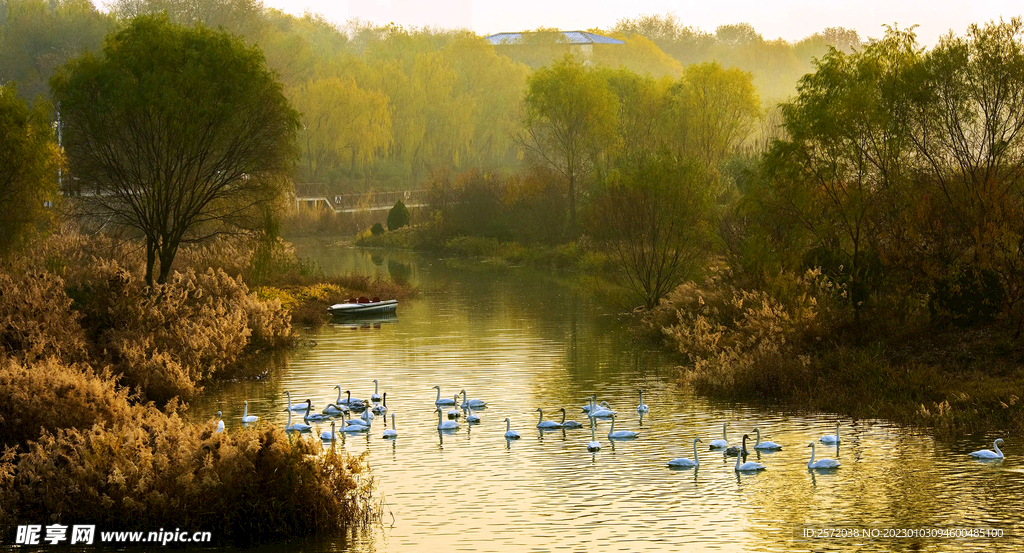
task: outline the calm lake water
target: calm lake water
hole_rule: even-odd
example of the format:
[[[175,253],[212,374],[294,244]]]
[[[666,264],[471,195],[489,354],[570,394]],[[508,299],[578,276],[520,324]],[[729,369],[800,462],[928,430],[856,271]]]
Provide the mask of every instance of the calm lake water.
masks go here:
[[[840,459],[841,469],[808,472],[809,442],[835,431],[836,417],[710,402],[677,385],[673,361],[649,344],[631,341],[622,321],[569,279],[526,269],[488,266],[458,270],[442,260],[403,254],[372,253],[322,241],[298,242],[299,255],[315,260],[327,271],[392,275],[423,287],[421,297],[400,303],[396,318],[373,325],[335,324],[304,334],[317,345],[292,351],[263,380],[211,386],[189,411],[198,420],[222,409],[229,432],[240,424],[243,399],[261,419],[285,425],[284,390],[297,402],[310,397],[317,411],[336,399],[335,384],[367,400],[377,379],[397,422],[398,440],[383,440],[384,420],[377,416],[369,433],[339,437],[336,446],[353,453],[366,452],[385,506],[384,523],[342,543],[310,543],[308,548],[351,552],[494,551],[905,551],[1024,550],[1020,506],[1024,491],[1024,438],[1003,435],[997,430],[954,443],[936,441],[927,433],[876,420],[841,420],[841,447],[817,445],[817,455]],[[588,422],[580,408],[593,393],[619,411],[616,428],[640,432],[637,440],[613,442],[608,439],[609,421],[600,421],[596,432],[603,449],[589,453],[590,429],[538,431],[538,407],[547,419],[559,420],[562,406],[575,421]],[[758,426],[764,438],[784,445],[780,452],[749,457],[768,466],[762,473],[736,475],[733,459],[708,450],[706,442],[720,437],[727,421],[731,445]],[[438,432],[434,384],[448,398],[463,389],[489,404],[477,413],[483,422],[450,432]],[[988,539],[886,538],[886,531],[957,529],[1002,530],[1004,537]],[[985,464],[966,457],[969,451],[988,447],[999,436],[1005,437],[1006,461]],[[803,535],[811,527],[875,533],[869,538],[808,538]],[[699,469],[675,470],[665,466],[672,457],[693,457],[692,438],[701,437]],[[523,438],[509,442],[504,439],[506,416]],[[651,412],[641,420],[636,411],[638,388]],[[319,423],[314,439],[331,425]]]

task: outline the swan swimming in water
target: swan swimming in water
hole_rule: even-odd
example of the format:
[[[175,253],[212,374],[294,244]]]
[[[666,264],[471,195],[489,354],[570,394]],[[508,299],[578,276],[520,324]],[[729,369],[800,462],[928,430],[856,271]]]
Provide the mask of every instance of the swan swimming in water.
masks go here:
[[[466,415],[465,419],[467,423],[480,423],[481,421],[480,417],[472,413],[472,406],[468,405],[465,407],[466,411]]]
[[[580,428],[584,425],[576,421],[572,420],[566,420],[566,411],[564,407],[559,409],[562,414],[562,418],[560,422],[561,427],[571,429]]]
[[[439,421],[437,426],[438,430],[456,430],[459,426],[456,421],[448,420],[442,420],[443,415],[441,410],[442,409],[438,408],[434,410],[437,412]]]
[[[825,444],[837,444],[841,442],[839,432],[840,424],[837,420],[836,427],[836,433],[833,435],[825,435],[820,438],[820,441]]]
[[[292,411],[288,409],[288,420],[286,424],[285,431],[291,431],[306,432],[310,431],[312,427],[310,425],[303,423],[294,423],[293,425],[291,421],[292,417]]]
[[[335,385],[334,388],[338,390],[338,396],[336,402],[333,404],[329,404],[323,409],[322,413],[331,416],[338,416],[344,411],[348,409],[342,401],[341,398],[342,391],[340,385]]]
[[[243,423],[254,423],[258,421],[259,417],[255,415],[248,415],[247,410],[248,404],[247,406],[247,399],[244,403],[244,410],[242,420]]]
[[[481,408],[486,407],[487,402],[482,400],[476,399],[468,399],[466,390],[464,389],[459,392],[463,397],[463,401],[460,407],[466,408],[467,406],[477,408]],[[456,398],[457,401],[457,395]]]
[[[320,436],[322,441],[334,441],[336,433],[336,428],[335,423],[333,420],[331,423],[331,431],[322,431]]]
[[[536,428],[543,429],[557,429],[562,427],[559,423],[552,421],[543,421],[543,413],[541,407],[536,410],[539,414],[539,421]]]
[[[456,420],[461,417],[461,412],[457,408],[453,408],[447,412],[448,419],[452,420]],[[454,401],[453,405],[457,405],[458,394],[454,396]]]
[[[520,436],[518,432],[514,430],[511,430],[510,425],[510,418],[505,418],[506,426],[506,431],[504,435],[507,440],[520,439]]]
[[[840,461],[828,458],[823,458],[815,461],[815,442],[810,442],[807,446],[812,448],[812,452],[811,457],[807,465],[808,469],[830,469],[839,467],[841,465]]]
[[[728,422],[724,422],[723,425],[723,439],[718,440],[718,439],[709,442],[709,449],[722,449],[728,447],[727,437],[727,433],[726,433]]]
[[[370,400],[373,402],[381,401],[381,397],[383,397],[379,394],[378,385],[378,381],[379,380],[375,379],[373,381],[375,386],[375,390],[373,394],[371,395]]]
[[[779,450],[783,449],[781,445],[771,441],[762,442],[760,438],[760,433],[759,428],[753,428],[756,433],[756,442],[754,446],[753,446],[755,450]]]
[[[639,404],[636,409],[639,415],[647,414],[649,411],[649,407],[643,403],[643,399],[642,395],[645,390],[638,390],[639,395],[640,399]]]
[[[383,393],[381,400],[381,404],[375,405],[371,410],[372,414],[383,415],[387,413],[386,399],[387,393]]]
[[[591,441],[587,445],[587,450],[591,452],[595,452],[601,449],[601,444],[596,440],[595,433],[596,419],[592,417],[590,418],[591,426],[590,424],[591,434]]]
[[[668,467],[686,468],[690,468],[699,466],[699,460],[697,450],[697,443],[701,442],[700,438],[694,438],[693,445],[694,456],[693,460],[686,458],[678,458],[668,461]]]
[[[307,404],[304,402],[292,404],[290,398],[290,391],[284,391],[284,395],[287,397],[286,410],[297,411],[304,411]]]
[[[999,445],[1003,443],[1003,438],[999,438],[994,441],[993,446],[995,451],[984,449],[969,453],[970,456],[976,459],[1003,459],[1005,454],[999,449]]]
[[[737,456],[736,460],[735,471],[738,472],[753,472],[766,469],[766,465],[752,461],[741,464],[741,456]],[[748,438],[746,434],[743,437],[742,447],[745,451],[745,443]]]
[[[391,424],[392,428],[385,430],[382,437],[385,439],[393,439],[397,438],[397,432],[395,428],[395,414],[391,412]]]
[[[341,430],[347,433],[364,432],[368,432],[371,427],[369,423],[365,424],[351,423],[351,421],[346,421],[346,426]],[[343,421],[345,416],[348,416],[347,412],[346,414],[343,414]]]
[[[612,414],[611,421],[611,427],[607,436],[610,439],[630,439],[638,437],[638,433],[633,431],[619,430],[621,431],[614,431],[614,426],[616,417]]]
[[[442,406],[451,406],[456,404],[455,400],[445,398],[441,398],[440,386],[436,384],[433,388],[437,389],[437,398],[434,404],[439,407]]]
[[[216,432],[218,433],[223,432],[225,427],[224,423],[222,419],[222,412],[218,410],[216,414],[217,418],[217,423]]]
[[[327,419],[331,416],[320,413],[311,413],[311,400],[307,399],[307,408],[304,415],[304,420],[308,422],[309,421],[319,422]]]
[[[602,401],[601,404],[594,409],[590,411],[589,416],[596,418],[607,418],[612,417],[618,413],[612,410],[609,405],[606,401]]]

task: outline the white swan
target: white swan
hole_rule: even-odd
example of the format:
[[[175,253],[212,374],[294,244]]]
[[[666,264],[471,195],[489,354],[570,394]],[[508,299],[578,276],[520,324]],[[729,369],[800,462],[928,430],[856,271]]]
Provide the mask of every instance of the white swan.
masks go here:
[[[999,438],[994,441],[993,447],[995,451],[984,449],[969,453],[969,456],[978,459],[1003,459],[1005,454],[999,449],[999,445],[1003,443],[1003,438]]]
[[[307,399],[307,407],[304,416],[304,421],[310,421],[319,422],[327,419],[331,416],[320,413],[311,413],[311,400]]]
[[[358,418],[350,418],[344,422],[346,426],[356,425],[361,426],[370,426],[372,418],[368,417],[368,412],[364,411],[362,415]]]
[[[543,429],[557,429],[562,427],[559,423],[552,421],[543,421],[543,413],[541,407],[536,410],[539,414],[539,421],[536,428]]]
[[[435,411],[437,412],[439,421],[437,426],[438,430],[456,430],[459,426],[456,421],[448,420],[442,420],[443,415],[441,409],[437,408]]]
[[[812,448],[812,452],[811,457],[807,465],[808,469],[830,469],[839,467],[841,465],[840,461],[828,458],[823,458],[815,461],[815,442],[810,442],[807,446]]]
[[[505,418],[506,426],[506,431],[504,435],[507,440],[520,439],[520,436],[518,432],[514,430],[511,430],[510,425],[510,418]]]
[[[336,428],[335,423],[333,420],[331,423],[331,431],[322,431],[320,436],[321,440],[328,441],[334,441],[336,433]]]
[[[466,409],[466,415],[465,419],[467,423],[480,423],[481,421],[480,417],[472,413],[472,406],[467,405],[465,409]]]
[[[217,422],[216,431],[218,433],[223,432],[225,427],[224,422],[222,418],[222,412],[218,410],[216,414],[217,418]]]
[[[753,472],[766,469],[766,465],[751,461],[740,464],[741,456],[737,456],[736,460],[735,471],[738,472]],[[745,451],[745,443],[749,436],[744,435],[742,445],[742,446]]]
[[[639,404],[636,409],[638,414],[642,415],[649,412],[649,407],[643,403],[642,393],[643,395],[644,390],[638,390],[639,396],[640,396],[640,400]]]
[[[836,427],[836,433],[833,435],[825,435],[820,438],[820,441],[825,444],[836,444],[840,443],[840,439],[839,430],[840,424],[837,420]]]
[[[588,414],[595,409],[596,405],[596,393],[590,397],[588,404],[587,404],[582,407],[582,411]]]
[[[373,394],[371,395],[370,399],[373,403],[374,402],[380,401],[382,396],[378,393],[378,381],[379,380],[375,379],[373,381],[375,386],[375,390]]]
[[[457,408],[453,408],[447,412],[448,419],[452,420],[456,420],[460,418],[462,414]],[[454,395],[454,401],[453,405],[457,404],[458,395]]]
[[[587,445],[587,450],[591,452],[595,452],[601,450],[601,444],[596,439],[595,435],[596,419],[592,417],[590,418],[591,426],[590,424],[591,434],[591,441]]]
[[[371,410],[372,414],[382,415],[387,413],[386,399],[387,393],[383,393],[381,400],[381,404],[375,405]]]
[[[368,432],[371,427],[369,423],[365,424],[351,424],[346,420],[346,426],[341,430],[347,433],[364,432]],[[343,414],[343,420],[348,414]]]
[[[307,404],[304,402],[292,404],[290,398],[290,391],[284,391],[284,395],[287,397],[286,410],[297,411],[304,411]]]
[[[439,407],[442,406],[448,406],[455,405],[455,400],[444,398],[443,400],[441,397],[440,386],[436,384],[433,388],[437,389],[437,398],[434,404]]]
[[[259,417],[255,415],[248,415],[247,410],[247,399],[244,403],[244,411],[242,419],[241,419],[243,423],[254,423],[258,421]]]
[[[630,439],[638,437],[638,432],[622,430],[618,431],[614,431],[614,426],[616,417],[613,414],[611,417],[611,426],[608,435],[607,435],[609,439]]]
[[[312,427],[310,425],[303,423],[294,423],[293,425],[291,421],[292,417],[292,410],[288,410],[288,420],[286,424],[285,430],[288,431],[306,432],[310,431]]]
[[[341,397],[342,392],[340,385],[335,385],[334,388],[338,390],[338,396],[336,402],[333,404],[328,404],[322,412],[324,415],[336,416],[340,415],[343,411],[347,411],[348,407],[342,402]]]
[[[461,407],[466,408],[464,407],[470,406],[476,408],[482,408],[486,406],[487,402],[482,400],[476,399],[468,399],[466,390],[464,389],[459,392],[463,395],[463,401]]]
[[[385,430],[382,437],[385,439],[393,439],[397,438],[397,432],[395,428],[395,414],[391,412],[391,424],[392,428]]]
[[[346,390],[346,399],[340,402],[353,410],[357,410],[364,409],[366,406],[364,401],[359,399],[352,399],[350,390]]]
[[[572,420],[566,420],[566,411],[564,407],[559,409],[562,414],[562,419],[560,422],[561,427],[571,429],[580,428],[584,425],[576,421]]]
[[[760,433],[759,428],[753,428],[756,433],[756,442],[754,446],[753,446],[755,450],[779,450],[783,449],[781,445],[771,441],[762,442],[760,438]]]
[[[693,445],[694,456],[693,460],[686,458],[678,458],[668,461],[668,467],[686,468],[690,468],[699,466],[699,460],[697,452],[697,443],[702,441],[698,438],[694,438]]]
[[[606,401],[602,401],[601,404],[594,409],[590,411],[589,416],[597,418],[607,418],[612,417],[618,413],[612,410]]]
[[[726,432],[727,428],[728,422],[724,422],[723,425],[723,439],[720,440],[716,439],[709,442],[709,449],[720,449],[728,447],[727,436]]]

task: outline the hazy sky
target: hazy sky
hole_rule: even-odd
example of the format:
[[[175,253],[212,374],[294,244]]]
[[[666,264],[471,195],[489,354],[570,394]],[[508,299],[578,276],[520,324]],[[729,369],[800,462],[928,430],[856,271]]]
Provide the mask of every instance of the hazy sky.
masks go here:
[[[721,24],[748,22],[767,39],[798,40],[832,25],[854,28],[864,37],[879,37],[882,33],[881,24],[898,23],[901,27],[918,24],[919,42],[932,46],[938,37],[951,29],[961,35],[970,23],[1017,16],[1024,13],[1024,4],[1019,0],[978,0],[971,2],[936,0],[730,0],[723,1],[617,0],[264,0],[265,4],[290,13],[317,12],[340,24],[354,17],[382,24],[392,22],[408,26],[468,27],[480,34],[533,29],[542,26],[573,30],[596,27],[609,28],[620,18],[648,14],[675,13],[684,24],[711,31]]]

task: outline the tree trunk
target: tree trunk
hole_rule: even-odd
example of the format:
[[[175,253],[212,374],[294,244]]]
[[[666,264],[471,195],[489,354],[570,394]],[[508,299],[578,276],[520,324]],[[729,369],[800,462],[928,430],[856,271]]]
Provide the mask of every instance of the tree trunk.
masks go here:
[[[157,281],[160,284],[165,284],[171,268],[179,244],[175,242],[172,244],[164,243],[159,255],[160,259],[160,270],[159,277]]]
[[[147,258],[145,279],[147,286],[152,287],[153,285],[153,273],[156,256],[156,242],[151,238],[147,237],[146,242]]]

